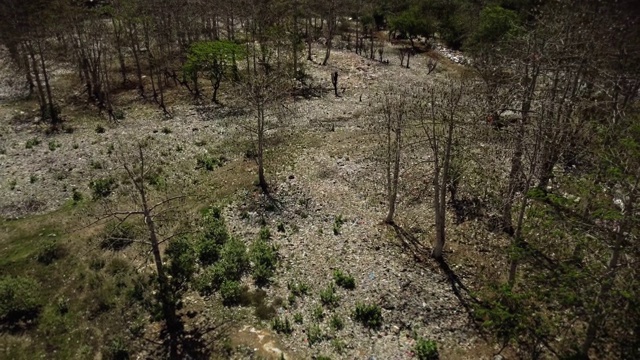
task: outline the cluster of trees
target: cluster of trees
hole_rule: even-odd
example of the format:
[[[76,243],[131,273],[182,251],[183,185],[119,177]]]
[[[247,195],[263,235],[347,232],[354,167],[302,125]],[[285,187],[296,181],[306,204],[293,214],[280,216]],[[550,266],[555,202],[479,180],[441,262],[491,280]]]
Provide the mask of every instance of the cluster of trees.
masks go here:
[[[638,104],[640,85],[640,55],[639,28],[640,12],[632,2],[615,3],[569,1],[545,4],[531,9],[527,16],[494,4],[481,10],[476,30],[467,38],[467,49],[474,65],[460,78],[452,78],[403,95],[384,95],[380,112],[385,135],[384,144],[389,212],[385,222],[393,224],[400,172],[410,171],[412,147],[428,145],[435,220],[435,241],[432,256],[442,260],[446,233],[447,203],[456,212],[462,204],[459,195],[484,208],[487,223],[508,238],[504,279],[487,280],[477,292],[482,295],[474,314],[505,343],[516,343],[523,357],[538,358],[546,354],[575,358],[638,358],[639,275],[637,269],[640,258],[638,197],[640,180],[640,136]]]

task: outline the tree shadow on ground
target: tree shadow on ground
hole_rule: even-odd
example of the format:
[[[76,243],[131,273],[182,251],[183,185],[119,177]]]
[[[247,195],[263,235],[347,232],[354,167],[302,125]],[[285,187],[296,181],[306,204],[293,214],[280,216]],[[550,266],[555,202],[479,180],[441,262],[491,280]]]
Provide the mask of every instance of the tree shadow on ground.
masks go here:
[[[461,279],[449,265],[445,259],[433,259],[431,256],[431,249],[425,246],[412,234],[396,224],[391,224],[404,249],[409,251],[413,256],[417,263],[424,266],[431,263],[436,262],[440,270],[445,274],[453,292],[469,316],[470,319],[474,319],[473,310],[473,305],[481,302],[472,295],[470,291],[464,284]]]
[[[178,355],[177,359],[186,359],[201,360],[210,359],[216,355],[221,356],[225,351],[224,344],[224,340],[231,326],[231,322],[220,322],[205,328],[199,328],[195,327],[189,330],[181,330],[178,332],[177,351]],[[160,334],[162,341],[159,343],[153,340],[146,338],[142,339],[159,347],[153,357],[156,358],[171,359],[170,352],[170,337],[165,327]]]

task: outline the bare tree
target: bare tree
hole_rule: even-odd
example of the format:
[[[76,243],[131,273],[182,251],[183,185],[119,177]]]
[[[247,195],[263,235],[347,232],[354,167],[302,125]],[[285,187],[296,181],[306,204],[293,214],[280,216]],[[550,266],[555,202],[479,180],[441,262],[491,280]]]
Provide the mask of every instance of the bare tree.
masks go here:
[[[381,99],[382,105],[382,122],[384,138],[384,159],[386,179],[386,190],[388,209],[385,223],[390,224],[394,224],[394,217],[396,210],[398,192],[403,148],[403,131],[409,115],[409,100],[406,94],[398,93],[398,91],[394,91],[385,93]]]

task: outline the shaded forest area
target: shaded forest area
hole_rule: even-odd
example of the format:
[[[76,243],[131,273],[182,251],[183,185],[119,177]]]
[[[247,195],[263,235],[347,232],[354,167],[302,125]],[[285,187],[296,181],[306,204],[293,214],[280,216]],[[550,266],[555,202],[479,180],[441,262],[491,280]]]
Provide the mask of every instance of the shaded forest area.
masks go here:
[[[5,0],[0,3],[0,64],[6,82],[1,90],[0,201],[0,357],[5,358],[250,358],[378,358],[640,359],[640,106],[640,8],[634,1],[466,0],[102,0]],[[279,345],[276,352],[262,352],[230,335],[249,323]],[[397,285],[376,286],[374,280],[397,267]],[[453,323],[450,338],[442,333],[450,313],[469,321]],[[367,267],[379,256],[389,261],[389,271]],[[328,253],[363,254],[356,259],[324,257],[323,245]],[[442,318],[423,314],[447,302]],[[388,346],[386,336],[408,339],[406,345]]]

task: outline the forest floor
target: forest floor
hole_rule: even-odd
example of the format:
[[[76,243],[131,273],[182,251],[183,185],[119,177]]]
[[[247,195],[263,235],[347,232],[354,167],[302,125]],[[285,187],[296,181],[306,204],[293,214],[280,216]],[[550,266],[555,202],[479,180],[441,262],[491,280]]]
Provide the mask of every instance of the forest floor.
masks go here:
[[[266,300],[278,317],[287,317],[293,324],[292,335],[277,334],[271,329],[269,320],[256,315],[251,307],[222,308],[192,292],[185,297],[185,311],[197,308],[198,316],[186,320],[188,329],[224,313],[238,313],[222,335],[236,349],[233,358],[274,358],[301,359],[322,355],[337,359],[412,359],[416,337],[437,341],[442,359],[491,359],[499,351],[474,322],[467,307],[471,299],[461,283],[473,288],[477,268],[502,263],[501,259],[482,260],[488,246],[504,246],[502,239],[474,220],[456,225],[448,218],[451,233],[445,254],[451,268],[448,273],[428,257],[433,232],[429,173],[404,177],[406,192],[400,194],[396,227],[385,226],[384,170],[374,155],[380,140],[373,129],[370,109],[376,106],[380,94],[393,86],[413,86],[457,70],[459,66],[443,59],[435,72],[427,75],[427,53],[411,58],[411,69],[400,68],[398,58],[390,58],[389,66],[346,51],[334,50],[328,67],[308,62],[307,69],[313,80],[330,90],[330,73],[338,70],[340,98],[329,91],[320,97],[289,102],[286,122],[268,132],[266,166],[271,192],[267,198],[254,188],[255,164],[244,157],[252,142],[243,125],[251,121],[252,113],[225,107],[182,104],[186,96],[176,95],[168,107],[173,116],[168,118],[150,104],[139,104],[132,93],[122,93],[119,98],[126,116],[119,124],[110,124],[95,115],[95,109],[76,101],[63,104],[69,131],[47,135],[35,120],[34,101],[0,99],[0,212],[6,232],[0,232],[0,253],[10,251],[17,229],[41,233],[42,213],[55,219],[69,217],[67,230],[89,222],[82,211],[72,210],[74,189],[90,198],[90,181],[119,171],[112,152],[146,137],[153,138],[167,182],[206,196],[205,203],[225,203],[224,214],[232,234],[248,241],[254,239],[265,222],[270,229],[281,260],[273,284],[266,289]],[[320,304],[319,293],[331,283],[335,269],[352,275],[357,283],[353,291],[337,287],[338,306],[324,310],[324,319],[314,319],[314,311]],[[372,331],[350,319],[356,303],[375,303],[382,307],[382,328]],[[226,163],[211,173],[197,168],[196,158],[206,154],[225,157]],[[289,283],[307,283],[310,293],[289,302]],[[309,344],[308,335],[316,323],[323,335],[318,343]],[[342,318],[345,327],[339,331],[330,327],[333,316]],[[69,246],[76,246],[83,236],[68,236]],[[60,83],[73,76],[60,70],[57,76]],[[293,323],[295,313],[302,315],[302,324]]]

